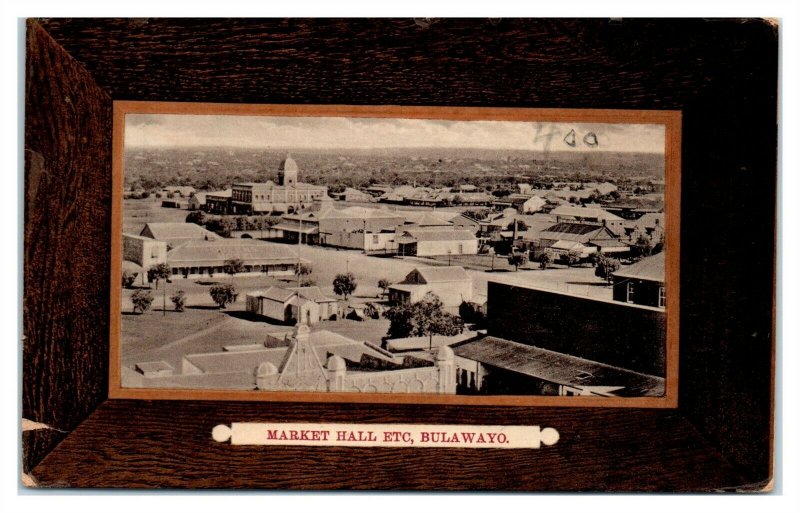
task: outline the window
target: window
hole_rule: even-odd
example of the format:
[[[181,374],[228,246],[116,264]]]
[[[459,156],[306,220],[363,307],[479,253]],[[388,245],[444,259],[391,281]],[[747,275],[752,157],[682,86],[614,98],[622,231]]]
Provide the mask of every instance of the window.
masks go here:
[[[635,289],[634,284],[633,282],[628,282],[626,286],[626,301],[629,303],[634,303],[634,293]]]
[[[658,306],[661,308],[665,308],[666,306],[665,287],[660,285],[659,289]]]
[[[379,236],[376,234],[377,235],[373,235],[372,238],[373,244],[378,244],[379,242]]]

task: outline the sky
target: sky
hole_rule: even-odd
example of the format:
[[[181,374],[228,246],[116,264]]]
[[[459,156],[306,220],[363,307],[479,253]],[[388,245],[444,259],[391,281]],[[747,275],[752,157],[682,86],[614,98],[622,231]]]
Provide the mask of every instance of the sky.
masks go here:
[[[201,115],[126,114],[125,145],[129,148],[157,147],[168,148],[229,147],[271,149],[300,149],[461,148],[549,151],[609,151],[663,153],[664,149],[664,125],[607,124],[501,121],[461,121],[371,118]],[[566,144],[573,141],[570,131],[574,131],[574,145]]]

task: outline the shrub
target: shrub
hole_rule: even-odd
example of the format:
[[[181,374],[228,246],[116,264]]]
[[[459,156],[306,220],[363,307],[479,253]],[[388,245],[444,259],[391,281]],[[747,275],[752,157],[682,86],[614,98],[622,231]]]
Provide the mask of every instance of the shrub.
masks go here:
[[[130,273],[126,270],[124,270],[122,276],[122,286],[126,288],[130,288],[133,284],[139,273],[134,272],[130,272]]]
[[[134,292],[131,296],[131,300],[133,304],[133,312],[136,313],[137,309],[142,313],[146,312],[150,307],[154,299],[151,292],[148,290],[141,289]]]
[[[170,298],[174,305],[175,311],[179,312],[183,312],[185,307],[186,299],[186,295],[184,291],[180,290],[174,293]]]

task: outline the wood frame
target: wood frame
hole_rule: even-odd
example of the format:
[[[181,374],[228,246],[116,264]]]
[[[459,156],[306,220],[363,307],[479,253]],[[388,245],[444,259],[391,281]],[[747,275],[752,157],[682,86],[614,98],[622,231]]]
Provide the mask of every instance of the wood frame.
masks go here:
[[[447,396],[427,394],[395,393],[366,394],[360,393],[264,392],[210,390],[140,389],[122,388],[120,372],[120,316],[121,274],[121,255],[124,131],[126,114],[195,114],[285,116],[292,117],[317,116],[425,119],[564,122],[585,123],[627,123],[663,125],[665,129],[664,153],[666,190],[665,199],[666,250],[667,262],[665,283],[670,292],[667,312],[679,312],[679,259],[668,256],[680,254],[680,133],[681,113],[677,111],[654,111],[591,109],[527,109],[478,107],[466,108],[384,106],[225,104],[114,101],[113,117],[112,173],[113,177],[111,261],[111,305],[109,369],[109,399],[235,400],[256,401],[347,402],[397,404],[429,404],[519,406],[676,408],[678,403],[679,316],[667,314],[665,342],[666,364],[665,395],[660,397],[609,398],[534,396]]]
[[[410,20],[200,20],[42,19],[27,23],[23,416],[56,428],[24,432],[24,468],[40,486],[105,487],[450,489],[672,491],[763,490],[771,487],[774,335],[777,54],[777,27],[767,21],[639,20],[439,20],[425,27]],[[108,395],[112,129],[114,100],[179,101],[183,102],[596,108],[682,111],[680,369],[678,409],[646,409],[327,403],[208,401],[155,401],[113,398]],[[220,446],[210,439],[211,428],[218,423],[251,421],[412,422],[499,424],[512,422],[554,426],[563,436],[556,446],[539,451],[439,450]]]

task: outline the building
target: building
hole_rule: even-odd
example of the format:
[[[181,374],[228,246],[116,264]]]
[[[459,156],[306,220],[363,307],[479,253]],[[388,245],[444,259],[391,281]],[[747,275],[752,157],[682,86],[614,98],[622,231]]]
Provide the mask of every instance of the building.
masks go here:
[[[457,212],[447,211],[431,211],[409,210],[399,210],[394,213],[404,218],[404,227],[409,229],[414,228],[453,228],[453,219],[459,215]]]
[[[456,193],[452,200],[452,204],[463,206],[487,206],[491,205],[495,198],[487,193],[477,192],[464,193]]]
[[[246,311],[263,316],[276,321],[291,324],[295,324],[299,321],[310,326],[325,320],[334,320],[339,317],[338,300],[325,296],[317,286],[307,287],[283,288],[274,286],[264,291],[254,291],[246,295]]]
[[[263,183],[239,183],[233,185],[228,213],[245,215],[279,213],[292,213],[305,208],[313,203],[313,201],[327,195],[327,187],[305,183],[298,181],[299,167],[288,154],[285,159],[280,163],[278,171],[278,184],[271,181]]]
[[[180,374],[149,371],[152,362],[145,362],[146,376],[142,369],[122,368],[122,382],[124,387],[152,388],[252,390],[289,391],[454,394],[456,389],[452,350],[446,347],[441,349],[433,362],[423,360],[398,357],[368,342],[359,342],[326,330],[311,331],[307,325],[299,324],[282,340],[272,340],[282,345],[278,347],[267,347],[263,344],[226,346],[224,351],[185,355],[182,360]]]
[[[643,235],[647,237],[655,243],[663,241],[665,237],[664,213],[649,212],[634,221],[628,221],[626,225],[626,233],[631,242],[635,242],[639,237]]]
[[[404,225],[406,221],[405,216],[383,209],[353,206],[342,209],[327,208],[317,212],[308,212],[284,215],[280,223],[274,227],[283,231],[285,240],[296,243],[301,237],[304,243],[356,249],[367,252],[382,253],[392,253],[396,251],[395,234],[398,227]]]
[[[665,270],[665,257],[663,251],[655,255],[644,258],[638,262],[620,269],[612,274],[613,286],[613,297],[615,301],[666,309]]]
[[[163,196],[178,196],[182,198],[189,198],[192,194],[196,192],[195,188],[191,186],[166,186],[160,191]]]
[[[664,392],[664,378],[635,372],[630,370],[492,336],[485,337],[450,346],[454,353],[457,389],[461,393],[476,393],[496,395],[540,395],[620,397],[662,396]]]
[[[487,332],[491,336],[639,373],[663,378],[666,374],[666,317],[664,309],[544,289],[540,289],[489,281],[488,286],[488,303]]]
[[[230,211],[230,207],[232,194],[232,189],[227,189],[223,191],[210,192],[205,194],[205,206],[204,210],[209,213],[224,214],[228,213]]]
[[[161,222],[157,223],[147,223],[140,233],[140,236],[166,242],[169,250],[183,243],[191,241],[210,241],[220,239],[218,235],[194,223],[180,223]]]
[[[609,228],[615,235],[623,235],[625,232],[625,219],[597,207],[582,207],[570,205],[561,205],[551,211],[551,215],[555,215],[558,222],[563,222],[572,221],[602,224]]]
[[[189,210],[208,210],[207,205],[207,197],[209,196],[213,197],[215,201],[223,203],[222,209],[216,206],[218,212],[227,212],[227,208],[228,200],[231,195],[231,189],[227,189],[223,191],[198,192],[194,193],[188,200],[188,206]]]
[[[478,240],[470,230],[456,230],[452,228],[436,229],[404,229],[398,229],[396,238],[397,248],[397,253],[404,256],[430,256],[453,255],[474,255],[478,253]]]
[[[372,202],[374,197],[369,194],[353,188],[347,187],[340,195],[339,199],[343,200],[347,202]]]
[[[148,270],[151,266],[167,262],[167,242],[139,235],[127,234],[123,234],[123,260],[136,263],[144,270]]]
[[[264,274],[271,276],[294,276],[298,263],[303,262],[292,247],[281,244],[272,243],[251,239],[218,239],[216,240],[192,240],[176,246],[167,253],[167,262],[171,269],[173,277],[211,277],[224,275],[227,263],[231,260],[241,260],[244,269],[240,274],[249,275]]]
[[[528,214],[538,212],[542,210],[547,204],[546,200],[538,196],[530,196],[520,207],[520,212],[524,214]]]
[[[534,258],[538,258],[541,253],[546,250],[555,256],[566,255],[572,252],[578,252],[581,258],[587,258],[592,254],[598,252],[608,254],[627,254],[631,248],[606,226],[591,223],[565,222],[560,222],[538,232],[538,236],[533,234],[528,242]]]
[[[456,266],[444,267],[427,266],[417,268],[407,275],[404,280],[389,287],[389,298],[391,302],[396,304],[409,302],[413,303],[419,301],[429,292],[434,294],[440,298],[446,308],[457,308],[463,301],[471,301],[473,296],[473,286],[471,277],[467,274],[463,267]]]
[[[477,236],[481,230],[481,222],[465,214],[458,214],[456,217],[452,218],[451,222],[456,229],[461,229],[470,231]]]

